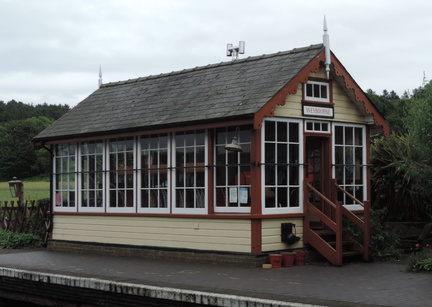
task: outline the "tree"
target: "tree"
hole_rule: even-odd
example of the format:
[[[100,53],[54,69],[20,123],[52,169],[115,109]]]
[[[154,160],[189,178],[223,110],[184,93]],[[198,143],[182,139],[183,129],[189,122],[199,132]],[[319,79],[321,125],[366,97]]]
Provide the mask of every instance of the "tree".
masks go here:
[[[9,180],[14,176],[21,179],[43,174],[49,175],[49,153],[44,150],[36,151],[33,149],[32,138],[44,129],[50,125],[53,121],[45,117],[35,117],[27,119],[12,121],[6,123],[0,126],[0,180]]]
[[[405,109],[409,99],[400,99],[398,95],[393,91],[389,92],[386,90],[384,90],[382,95],[378,95],[370,89],[366,92],[369,98],[375,105],[382,114],[385,117],[389,124],[392,132],[399,134],[407,133],[403,121],[404,116],[405,118]]]

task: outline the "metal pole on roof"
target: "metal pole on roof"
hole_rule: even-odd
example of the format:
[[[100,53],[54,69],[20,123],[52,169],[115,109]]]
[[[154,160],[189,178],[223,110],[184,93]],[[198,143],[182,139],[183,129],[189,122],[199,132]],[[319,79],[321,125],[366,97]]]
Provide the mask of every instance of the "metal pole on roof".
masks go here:
[[[323,28],[324,32],[323,37],[323,43],[325,50],[325,62],[327,79],[329,79],[330,67],[331,61],[330,52],[330,48],[329,37],[328,32],[327,34],[328,29],[326,21],[326,17],[324,15],[324,24]]]
[[[102,73],[101,66],[100,64],[99,71],[99,79],[98,81],[99,89],[103,83],[102,77]]]

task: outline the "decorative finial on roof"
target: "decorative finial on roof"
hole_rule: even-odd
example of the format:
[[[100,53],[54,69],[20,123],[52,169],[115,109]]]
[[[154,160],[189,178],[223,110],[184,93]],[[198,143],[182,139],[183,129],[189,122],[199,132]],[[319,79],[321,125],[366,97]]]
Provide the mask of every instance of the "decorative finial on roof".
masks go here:
[[[238,59],[238,54],[244,54],[245,50],[245,43],[244,41],[240,41],[239,44],[239,46],[233,47],[233,44],[229,43],[227,45],[227,56],[232,56],[232,60],[234,61],[234,60]]]
[[[102,73],[101,66],[100,64],[99,71],[99,82],[98,80],[99,88],[100,88],[103,83],[102,77]]]
[[[330,67],[331,62],[330,51],[329,37],[328,32],[327,34],[328,29],[326,21],[326,17],[324,15],[324,24],[323,28],[324,32],[323,37],[323,43],[325,50],[325,62],[327,79],[329,79]]]

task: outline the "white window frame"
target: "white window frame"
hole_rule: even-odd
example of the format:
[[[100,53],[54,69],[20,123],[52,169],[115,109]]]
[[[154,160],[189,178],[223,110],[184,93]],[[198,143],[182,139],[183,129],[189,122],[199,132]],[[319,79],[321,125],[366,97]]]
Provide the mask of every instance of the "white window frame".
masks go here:
[[[105,149],[106,153],[106,165],[107,169],[106,174],[106,183],[107,181],[106,190],[106,198],[105,207],[106,212],[113,213],[136,213],[136,193],[137,183],[136,185],[137,177],[136,167],[137,155],[137,142],[135,137],[132,137],[131,139],[133,143],[133,147],[132,151],[133,155],[133,165],[132,169],[133,179],[132,177],[133,182],[132,186],[133,196],[133,207],[111,207],[110,200],[111,202],[110,195],[111,190],[110,186],[111,182],[110,181],[110,177],[111,171],[109,163],[110,161],[110,142],[113,140],[129,139],[128,137],[124,138],[122,137],[111,139],[106,141]]]
[[[304,92],[304,98],[306,101],[319,102],[323,102],[328,103],[331,101],[330,98],[330,84],[326,82],[312,81],[307,81],[307,83],[305,83],[303,88]],[[314,85],[319,85],[319,89],[320,93],[319,97],[312,96],[308,96],[307,93],[307,85],[312,85],[312,89],[314,90]],[[326,88],[326,98],[322,98],[321,91],[321,86],[325,86]]]
[[[171,207],[172,206],[171,199],[171,154],[170,156],[171,148],[171,134],[160,134],[156,135],[143,136],[136,139],[137,144],[138,148],[138,155],[136,156],[138,169],[137,180],[137,200],[138,198],[137,207],[137,213],[170,213]],[[158,187],[152,188],[144,187],[142,181],[143,169],[144,165],[143,165],[141,156],[142,152],[147,149],[141,148],[141,139],[144,137],[160,137],[160,135],[166,135],[167,139],[167,162],[166,169],[162,170],[161,171],[159,163],[160,147],[158,142],[158,148],[150,148],[149,152],[151,150],[157,151],[158,155],[156,167],[154,171],[157,175],[159,180],[161,172],[166,171],[167,181],[166,187]],[[166,208],[156,207],[141,207],[142,199],[142,190],[158,190],[158,202],[160,197],[164,197],[167,203]],[[166,189],[166,196],[164,190]]]
[[[217,168],[221,167],[225,167],[225,177],[228,177],[228,168],[235,167],[237,168],[237,174],[244,176],[248,175],[240,170],[244,167],[239,165],[235,166],[216,166],[214,177],[214,211],[217,213],[250,213],[251,209],[251,204],[248,206],[241,206],[241,200],[240,196],[246,196],[246,192],[250,203],[251,193],[250,184],[240,184],[240,179],[237,175],[237,182],[233,185],[228,184],[228,178],[225,178],[225,185],[217,185]],[[219,145],[215,140],[214,156],[215,162],[218,149],[224,152],[226,165],[228,162],[230,157],[228,155],[236,157],[237,163],[242,164],[241,155],[248,154],[249,158],[248,163],[249,163],[247,172],[251,173],[250,160],[250,149],[247,153],[231,152],[224,149],[226,144],[230,144],[234,136],[236,136],[236,126],[229,131],[228,127],[225,131],[225,140]],[[249,149],[251,145],[251,133],[248,135],[250,136],[248,140],[243,140],[241,136],[241,129],[239,129],[238,144],[244,148],[248,145]],[[225,206],[217,206],[218,194],[219,189],[224,190]],[[237,201],[237,206],[227,206],[230,202],[230,196],[234,196],[232,199]],[[246,126],[244,130],[250,130],[250,127]],[[236,195],[230,195],[230,192],[234,193]],[[215,138],[217,139],[216,131]]]
[[[366,160],[367,156],[366,147],[367,149],[366,142],[366,126],[364,125],[353,124],[337,123],[333,123],[332,128],[334,132],[333,134],[332,149],[333,153],[332,160],[333,167],[332,168],[332,177],[336,179],[336,146],[342,146],[336,143],[336,128],[337,126],[345,128],[345,127],[354,128],[362,128],[362,145],[342,145],[345,147],[349,146],[355,148],[362,148],[362,175],[363,181],[361,185],[363,188],[363,200],[367,200],[368,191],[367,178],[367,171]],[[358,204],[343,204],[346,209],[353,210],[363,210],[362,206]],[[355,188],[357,186],[361,186],[358,184],[348,184],[345,182],[340,184],[342,188],[346,188],[347,186]]]
[[[77,192],[79,200],[79,212],[104,212],[106,207],[106,196],[105,189],[106,185],[105,184],[106,180],[105,171],[105,156],[106,158],[105,142],[102,140],[96,140],[95,142],[102,142],[102,171],[101,169],[102,175],[102,207],[91,207],[87,206],[87,207],[83,206],[83,199],[82,194],[84,190],[82,188],[82,176],[85,172],[82,168],[82,153],[81,146],[86,143],[90,143],[85,141],[78,143],[77,147],[78,167],[77,175],[78,187]]]
[[[299,180],[298,185],[292,185],[288,183],[283,186],[288,188],[291,187],[298,186],[299,200],[299,206],[295,207],[282,207],[266,208],[266,204],[265,193],[266,189],[265,178],[265,162],[262,166],[261,196],[262,210],[263,214],[274,214],[297,213],[303,213],[303,198],[304,165],[304,157],[303,126],[303,120],[297,119],[286,118],[276,117],[271,118],[266,118],[261,131],[262,131],[261,151],[262,161],[266,161],[265,150],[265,146],[266,142],[265,137],[265,132],[266,122],[272,121],[277,122],[286,122],[289,126],[289,123],[298,123],[298,142],[292,142],[298,145],[298,159],[299,157],[298,166],[298,178]]]
[[[330,132],[331,122],[327,121],[306,120],[305,120],[304,131],[307,132],[318,133],[322,133],[329,134]],[[312,124],[313,125],[313,129],[308,129],[308,124]],[[323,130],[323,126],[324,124],[327,125],[327,130]],[[320,127],[317,129],[315,128]]]
[[[53,167],[53,175],[52,173],[53,180],[52,193],[53,197],[52,201],[53,207],[54,212],[78,212],[79,195],[78,190],[77,169],[79,162],[77,153],[78,143],[62,143],[55,145]],[[73,191],[75,194],[75,204],[71,207],[57,206],[57,178],[56,178],[58,174],[66,174],[69,176],[73,175],[75,179],[74,180],[74,187],[71,189],[69,186],[68,189],[60,189],[61,192],[69,192]],[[68,145],[69,147],[71,144],[75,145],[75,149],[73,155],[75,160],[75,164],[73,174],[70,172],[64,172],[61,169],[58,173],[57,166],[57,159],[60,157],[67,157],[65,156],[57,156],[58,146]],[[71,155],[68,155],[68,167],[69,165]]]
[[[187,208],[177,207],[177,190],[183,188],[177,186],[177,175],[178,171],[177,166],[181,163],[178,161],[176,161],[176,153],[177,149],[176,142],[176,134],[172,134],[172,155],[171,159],[173,168],[172,175],[172,200],[171,207],[172,213],[179,214],[208,214],[208,168],[205,166],[208,165],[208,132],[205,128],[203,131],[204,135],[204,165],[199,167],[204,167],[204,187],[198,188],[204,192],[204,207],[200,208]],[[198,189],[194,184],[194,187],[185,187],[185,190],[195,190],[194,194],[195,196]],[[196,161],[194,161],[194,173],[196,170]],[[194,144],[193,148],[196,148],[196,144]],[[193,179],[196,180],[196,174]],[[196,130],[197,132],[202,130]],[[196,152],[194,149],[194,153]]]

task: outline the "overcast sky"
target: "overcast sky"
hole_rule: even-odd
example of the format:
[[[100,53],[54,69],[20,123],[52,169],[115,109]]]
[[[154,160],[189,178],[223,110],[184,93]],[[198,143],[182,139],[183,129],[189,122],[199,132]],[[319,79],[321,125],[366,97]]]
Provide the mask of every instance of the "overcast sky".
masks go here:
[[[410,91],[422,85],[424,73],[427,79],[432,79],[432,0],[275,0],[108,0],[0,0],[0,100],[6,102],[12,99],[26,103],[66,104],[74,106],[98,88],[99,64],[102,68],[104,83],[130,79],[212,64],[231,60],[226,55],[226,43],[237,45],[240,40],[246,41],[246,53],[241,58],[289,50],[322,42],[324,14],[328,24],[331,49],[363,90],[371,89],[380,94],[383,89],[393,90],[401,96],[406,89]]]

